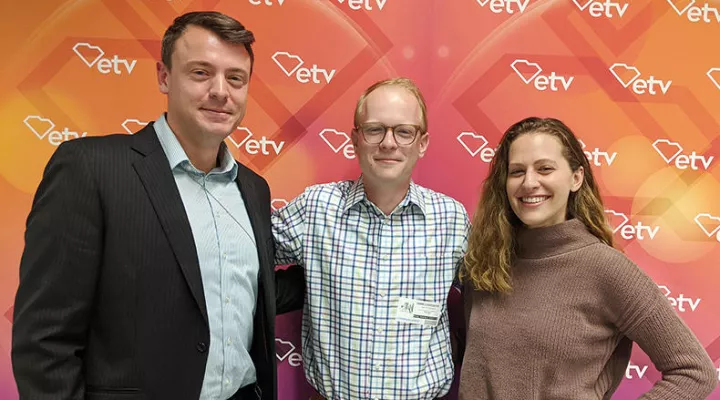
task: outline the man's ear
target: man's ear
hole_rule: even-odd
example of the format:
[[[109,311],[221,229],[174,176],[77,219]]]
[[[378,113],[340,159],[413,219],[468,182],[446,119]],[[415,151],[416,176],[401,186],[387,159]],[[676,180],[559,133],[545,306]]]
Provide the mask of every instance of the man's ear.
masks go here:
[[[160,61],[156,63],[157,78],[160,92],[164,94],[168,94],[169,90],[169,68],[163,63]]]
[[[357,147],[359,142],[359,135],[360,135],[356,128],[353,128],[351,132],[351,141],[354,147]]]
[[[424,132],[418,139],[419,143],[419,157],[423,157],[428,148],[430,139],[429,136],[429,132]]]

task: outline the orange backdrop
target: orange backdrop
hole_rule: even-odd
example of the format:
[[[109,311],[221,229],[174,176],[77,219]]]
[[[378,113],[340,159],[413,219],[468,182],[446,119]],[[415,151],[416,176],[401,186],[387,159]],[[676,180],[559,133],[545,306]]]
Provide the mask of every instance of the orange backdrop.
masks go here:
[[[513,122],[530,115],[559,117],[579,134],[599,179],[616,237],[628,255],[654,278],[678,312],[694,331],[717,364],[720,353],[720,295],[718,291],[720,244],[720,161],[720,51],[720,2],[708,0],[119,0],[44,0],[40,2],[9,0],[0,4],[0,54],[4,54],[0,87],[0,221],[0,399],[17,399],[10,363],[12,305],[17,283],[25,220],[45,163],[60,142],[82,136],[134,131],[163,112],[166,100],[157,90],[155,72],[162,34],[174,17],[188,10],[215,9],[236,17],[257,35],[256,66],[250,89],[248,116],[228,140],[235,157],[269,179],[277,208],[313,183],[356,177],[359,171],[348,138],[354,103],[362,90],[377,80],[400,75],[415,79],[428,99],[431,139],[428,155],[417,165],[416,182],[458,198],[472,215],[480,188],[501,133]],[[282,399],[304,398],[308,390],[300,369],[299,314],[280,317],[277,343]],[[637,349],[616,399],[636,398],[659,378],[646,356]]]

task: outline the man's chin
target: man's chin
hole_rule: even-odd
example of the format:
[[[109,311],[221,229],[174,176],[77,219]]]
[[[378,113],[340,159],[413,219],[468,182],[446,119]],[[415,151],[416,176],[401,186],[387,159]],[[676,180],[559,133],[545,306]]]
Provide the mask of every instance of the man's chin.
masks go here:
[[[228,123],[205,123],[201,125],[202,129],[209,135],[220,137],[226,137],[230,135],[234,131],[236,126],[232,124]]]
[[[383,185],[397,185],[406,183],[410,179],[403,174],[395,173],[390,173],[390,171],[382,171],[379,173],[374,173],[371,178],[375,183]]]

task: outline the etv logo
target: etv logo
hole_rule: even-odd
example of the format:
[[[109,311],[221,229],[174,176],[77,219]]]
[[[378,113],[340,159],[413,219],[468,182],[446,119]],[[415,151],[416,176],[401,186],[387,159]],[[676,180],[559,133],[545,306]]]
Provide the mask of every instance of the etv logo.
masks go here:
[[[523,0],[525,1],[517,0],[477,0],[478,4],[483,7],[489,3],[489,7],[490,11],[496,14],[500,13],[505,12],[509,14],[513,14],[516,12],[523,13],[527,7],[529,0]]]
[[[572,0],[574,4],[578,7],[581,12],[587,10],[588,14],[595,18],[603,17],[612,18],[616,16],[621,18],[627,10],[629,3],[623,5],[607,0],[604,3],[600,1]]]
[[[283,199],[272,199],[271,201],[271,205],[272,211],[277,211],[281,209],[286,206],[287,206],[288,202],[287,200]]]
[[[716,239],[720,243],[720,218],[712,215],[708,213],[698,213],[694,219],[695,222],[709,239],[710,238],[717,234]]]
[[[334,69],[329,71],[319,67],[314,63],[311,68],[305,68],[301,66],[305,63],[299,56],[280,51],[275,53],[272,57],[273,60],[278,66],[288,77],[295,76],[297,81],[304,84],[312,82],[318,84],[325,82],[329,84],[336,73]]]
[[[578,140],[583,148],[583,151],[586,157],[591,164],[597,166],[601,166],[605,164],[609,166],[613,163],[617,155],[617,152],[609,153],[604,151],[600,151],[597,147],[592,151],[585,150],[586,144],[582,140]]]
[[[630,379],[642,379],[647,372],[648,366],[646,365],[641,366],[633,364],[632,362],[629,362],[628,366],[625,373],[625,378]]]
[[[612,228],[613,233],[620,232],[620,236],[624,239],[629,240],[636,238],[639,240],[654,239],[659,230],[660,226],[653,226],[645,225],[639,222],[635,225],[630,224],[630,219],[626,214],[609,209],[605,209],[605,214]]]
[[[708,77],[719,90],[720,88],[720,79],[720,75],[717,79],[713,74],[719,72],[720,72],[720,68],[715,67],[709,69],[706,74]]]
[[[294,350],[296,350],[295,345],[289,341],[286,341],[275,337],[276,349],[276,356],[278,361],[282,362],[286,360],[288,361],[288,364],[294,367],[298,367],[302,365],[302,358],[300,354]]]
[[[373,2],[372,0],[337,0],[338,4],[342,4],[346,1],[348,5],[351,9],[356,11],[363,10],[369,11],[373,10],[372,4]],[[378,10],[382,10],[388,0],[373,0]]]
[[[480,153],[480,158],[483,162],[487,163],[491,162],[495,154],[495,149],[488,147],[486,147],[488,143],[487,139],[483,135],[478,135],[472,132],[462,132],[457,137],[458,141],[473,158]]]
[[[270,0],[249,0],[249,4],[256,6],[263,5],[272,6],[274,3]],[[280,6],[282,6],[285,0],[275,0],[276,4]]]
[[[121,125],[125,131],[129,134],[133,134],[137,132],[147,125],[149,123],[134,119],[126,119]]]
[[[714,21],[716,22],[720,22],[720,14],[717,9],[709,5],[708,3],[704,3],[702,7],[694,6],[696,0],[691,0],[681,9],[675,0],[666,0],[679,16],[685,15],[689,21],[694,23],[701,22],[709,23]],[[714,17],[710,17],[711,13]]]
[[[55,128],[55,124],[52,120],[33,115],[29,115],[23,120],[24,124],[41,140],[45,140],[45,137],[51,145],[58,146],[65,141],[87,136],[87,132],[78,133],[78,132],[71,131],[66,126],[62,131],[52,130]]]
[[[664,160],[668,164],[673,163],[676,168],[683,170],[687,169],[688,167],[693,170],[697,170],[701,169],[707,170],[714,158],[714,156],[710,156],[706,157],[702,155],[697,155],[695,151],[692,151],[690,155],[681,154],[684,150],[680,144],[666,139],[657,139],[652,145],[653,147]],[[700,166],[696,163],[699,162]]]
[[[342,151],[342,155],[347,159],[355,159],[355,155],[354,148],[351,143],[351,138],[347,133],[333,129],[324,129],[319,133],[319,137],[337,154]]]
[[[663,81],[657,79],[651,74],[648,80],[639,79],[641,73],[636,67],[622,63],[615,63],[608,69],[622,85],[626,88],[632,85],[631,91],[640,95],[647,93],[651,95],[658,95],[657,87],[663,95],[666,94],[672,83],[672,80]]]
[[[564,91],[568,90],[574,79],[574,77],[565,77],[552,72],[548,75],[540,75],[543,70],[539,64],[522,59],[517,59],[511,65],[511,67],[525,84],[530,84],[532,81],[535,88],[540,91],[550,90],[551,91],[559,91],[561,87]]]
[[[680,312],[692,311],[693,313],[697,308],[702,299],[699,298],[693,299],[685,296],[681,293],[678,297],[674,297],[670,296],[672,292],[667,286],[663,285],[658,285],[658,287],[666,298],[667,298],[671,305],[675,308]],[[689,311],[685,306],[689,306]]]
[[[88,43],[81,42],[74,45],[73,50],[80,59],[90,68],[96,67],[99,72],[106,75],[112,73],[117,75],[121,75],[125,73],[131,74],[137,62],[137,60],[130,61],[126,59],[121,59],[115,54],[112,59],[102,58],[105,53],[100,47],[92,45]],[[124,68],[120,68],[122,65]]]
[[[270,140],[263,136],[259,140],[251,139],[253,133],[248,128],[242,127],[238,127],[228,138],[235,147],[239,149],[244,146],[245,153],[246,152],[253,155],[260,153],[264,155],[279,155],[285,143],[284,141],[277,142]]]

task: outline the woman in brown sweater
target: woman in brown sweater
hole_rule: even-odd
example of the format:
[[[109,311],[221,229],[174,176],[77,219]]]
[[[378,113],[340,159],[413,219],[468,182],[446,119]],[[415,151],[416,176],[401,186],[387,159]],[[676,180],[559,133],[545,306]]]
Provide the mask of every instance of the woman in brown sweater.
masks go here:
[[[707,353],[652,280],[623,254],[612,247],[612,233],[605,219],[601,198],[589,164],[577,139],[566,125],[555,119],[528,118],[515,124],[504,134],[492,163],[474,219],[465,265],[460,274],[464,287],[467,334],[459,390],[461,399],[529,400],[534,399],[573,400],[610,399],[620,383],[629,361],[633,341],[646,352],[663,376],[642,399],[705,399],[717,385],[716,371]]]

